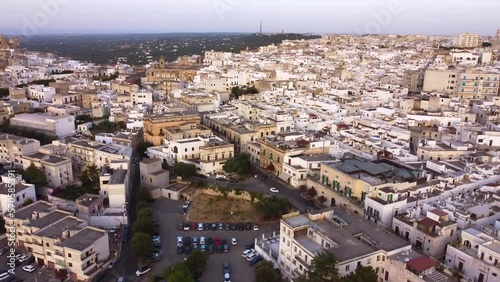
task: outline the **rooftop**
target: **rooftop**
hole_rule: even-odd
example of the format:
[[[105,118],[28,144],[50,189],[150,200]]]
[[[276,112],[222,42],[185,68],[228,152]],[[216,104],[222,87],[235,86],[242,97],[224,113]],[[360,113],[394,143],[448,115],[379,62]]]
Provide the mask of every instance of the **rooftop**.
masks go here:
[[[82,251],[86,249],[90,246],[96,241],[100,238],[106,235],[106,231],[90,227],[86,227],[79,232],[72,236],[62,241],[61,246],[75,250]]]
[[[69,159],[55,155],[51,155],[42,153],[40,152],[36,152],[36,153],[25,155],[26,158],[38,160],[47,163],[54,164],[58,164],[58,163],[70,161],[70,159]]]
[[[72,217],[68,216],[56,222],[51,224],[44,228],[37,231],[32,234],[41,237],[45,237],[54,239],[62,237],[63,231],[73,230],[77,229],[78,226],[85,222],[85,221]]]
[[[49,212],[55,208],[55,206],[47,202],[43,201],[38,201],[36,202],[31,204],[18,210],[15,214],[15,218],[22,220],[26,220],[31,219],[34,212],[41,212],[45,213]]]

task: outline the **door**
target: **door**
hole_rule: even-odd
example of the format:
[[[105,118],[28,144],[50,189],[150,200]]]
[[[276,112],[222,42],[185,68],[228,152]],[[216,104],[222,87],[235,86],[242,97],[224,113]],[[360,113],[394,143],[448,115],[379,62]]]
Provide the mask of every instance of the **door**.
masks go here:
[[[422,241],[418,240],[416,242],[416,248],[420,250],[423,248],[423,244]]]
[[[480,273],[478,278],[478,282],[484,282],[484,274],[482,273]]]
[[[400,234],[399,230],[399,226],[396,226],[395,229],[395,233],[399,235]]]
[[[459,261],[458,267],[458,271],[461,272],[463,269],[463,265],[464,265],[462,261]]]
[[[406,239],[409,240],[409,231],[406,231],[405,236]]]

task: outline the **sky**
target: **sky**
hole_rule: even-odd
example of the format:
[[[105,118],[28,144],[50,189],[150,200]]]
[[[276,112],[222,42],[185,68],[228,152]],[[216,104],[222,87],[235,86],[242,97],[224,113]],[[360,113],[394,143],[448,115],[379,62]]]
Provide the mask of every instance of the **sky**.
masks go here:
[[[494,35],[500,27],[500,0],[481,0],[477,1],[463,0],[347,0],[201,0],[60,0],[3,0],[0,12],[0,34],[20,34],[29,35],[55,33],[155,33],[180,32],[259,32],[259,22],[263,21],[263,33],[277,32],[318,33],[372,34],[371,33],[451,35],[463,32],[477,33],[483,35]]]

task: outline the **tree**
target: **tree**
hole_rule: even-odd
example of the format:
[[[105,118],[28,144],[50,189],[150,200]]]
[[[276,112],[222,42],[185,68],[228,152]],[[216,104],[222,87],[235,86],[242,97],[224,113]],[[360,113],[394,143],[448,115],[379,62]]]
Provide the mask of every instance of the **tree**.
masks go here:
[[[256,204],[256,208],[257,212],[261,214],[265,219],[278,219],[284,214],[288,213],[292,206],[289,201],[285,198],[280,197],[276,196],[270,197],[264,197]]]
[[[187,177],[194,176],[197,174],[196,166],[193,164],[189,164],[181,162],[179,162],[174,165],[174,173],[179,176],[183,177]]]
[[[88,185],[94,185],[98,183],[100,174],[99,170],[96,165],[91,165],[87,166],[80,177],[80,179],[83,185],[87,184]]]
[[[137,199],[140,202],[148,202],[148,203],[152,202],[152,198],[150,193],[148,189],[145,187],[141,187],[138,192]]]
[[[483,42],[482,45],[482,47],[486,48],[487,47],[491,47],[492,45],[492,43],[488,42]]]
[[[194,280],[190,271],[185,262],[181,262],[177,264],[171,269],[169,269],[165,271],[167,275],[166,277],[169,282],[194,282]]]
[[[146,155],[147,148],[155,146],[154,145],[154,144],[150,142],[142,142],[138,143],[135,149],[136,153],[140,156],[144,158]]]
[[[134,223],[132,227],[133,232],[136,233],[145,233],[151,235],[154,233],[154,228],[153,221],[152,217],[138,217]],[[148,239],[151,241],[151,238]]]
[[[209,254],[205,252],[203,252],[197,249],[192,252],[185,262],[187,266],[191,273],[200,272],[204,269],[208,260],[209,256]]]
[[[37,190],[47,184],[47,180],[46,178],[45,171],[40,168],[37,168],[32,162],[29,167],[25,170],[21,170],[21,174],[23,178],[27,183],[34,184],[37,189]]]
[[[246,175],[250,174],[251,170],[251,165],[250,156],[247,154],[239,154],[232,159],[226,162],[223,167],[224,171],[228,172],[229,173],[235,173],[239,175]]]
[[[138,210],[138,218],[148,217],[152,218],[153,217],[153,213],[151,209],[149,208],[143,208],[140,210]]]
[[[373,268],[374,267],[368,266],[358,266],[355,271],[346,276],[341,279],[342,282],[377,282],[378,278],[377,274]]]
[[[306,194],[312,197],[315,197],[317,194],[317,192],[315,188],[313,187],[312,187],[308,189],[306,193],[308,193]]]
[[[273,263],[265,260],[264,260],[257,263],[254,268],[255,281],[258,282],[281,282],[282,280],[282,276],[278,269],[275,269]]]
[[[55,269],[54,273],[56,278],[60,280],[61,281],[67,280],[66,279],[68,275],[68,271],[64,268],[60,268],[62,269]]]
[[[340,276],[337,267],[337,261],[332,251],[324,251],[315,257],[312,262],[311,269],[308,273],[308,277],[310,281],[324,282],[328,282],[337,281]]]
[[[8,96],[9,96],[9,88],[0,88],[0,98],[2,98]]]
[[[141,201],[137,203],[137,209],[138,213],[141,209],[147,208],[149,209],[151,205],[150,204],[150,203],[143,201]]]
[[[135,231],[134,230],[134,235],[132,239],[131,246],[132,251],[140,263],[144,263],[148,260],[152,253],[154,249],[154,246],[150,235],[142,232],[135,233]]]

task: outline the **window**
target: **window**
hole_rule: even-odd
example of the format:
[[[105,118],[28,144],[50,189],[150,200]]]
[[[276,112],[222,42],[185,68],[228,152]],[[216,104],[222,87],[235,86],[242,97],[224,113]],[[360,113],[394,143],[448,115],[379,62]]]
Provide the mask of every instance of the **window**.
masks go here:
[[[68,252],[68,257],[71,258],[72,257],[70,252],[69,254]]]
[[[349,271],[350,267],[351,266],[347,265],[346,266],[345,270],[348,271]]]
[[[49,243],[46,243],[46,247],[49,247]]]
[[[72,263],[68,263],[68,267],[72,267]]]

